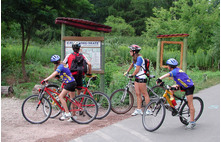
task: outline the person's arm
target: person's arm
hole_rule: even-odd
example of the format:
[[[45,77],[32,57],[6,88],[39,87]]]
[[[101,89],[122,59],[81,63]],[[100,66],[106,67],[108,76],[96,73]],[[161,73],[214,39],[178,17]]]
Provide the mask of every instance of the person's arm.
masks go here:
[[[133,67],[133,63],[132,62],[128,69],[124,74],[124,75],[128,74]]]
[[[141,66],[136,66],[136,68],[134,72],[133,71],[132,76],[135,76],[139,71]]]
[[[53,78],[60,73],[56,72],[58,71],[54,71],[50,76],[43,80],[46,81],[47,81]]]
[[[170,73],[166,73],[168,74],[165,74],[157,79],[156,82],[156,84],[161,83],[163,81],[161,80],[167,77],[170,77]]]
[[[87,61],[88,69],[88,74],[91,74],[92,72],[92,66],[90,62],[86,60]]]

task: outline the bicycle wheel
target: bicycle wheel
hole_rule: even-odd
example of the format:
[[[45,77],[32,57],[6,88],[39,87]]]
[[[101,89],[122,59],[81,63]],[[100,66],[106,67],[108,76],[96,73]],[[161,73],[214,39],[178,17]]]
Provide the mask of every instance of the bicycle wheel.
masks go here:
[[[73,116],[71,117],[73,121],[77,122],[79,124],[87,124],[91,122],[96,118],[98,111],[98,107],[96,102],[92,97],[84,95],[80,95],[76,97],[72,100],[72,103],[69,103],[69,108],[68,106],[70,113],[71,111]]]
[[[132,94],[129,90],[121,89],[119,89],[112,93],[112,94],[110,98],[111,102],[111,110],[116,113],[119,114],[124,114],[128,112],[133,106],[134,100],[134,98]]]
[[[38,95],[32,95],[25,99],[22,105],[22,114],[25,119],[29,122],[33,124],[40,124],[46,121],[47,121],[51,114],[52,109],[49,101],[44,97],[40,100]],[[46,112],[48,113],[45,113]]]
[[[59,107],[52,98],[48,95],[46,98],[48,99],[52,107],[52,110],[50,118],[54,118],[58,116],[61,112],[61,109]],[[59,90],[59,86],[57,85],[51,84],[46,87],[56,92],[60,91]],[[55,99],[56,98],[59,103],[60,103],[59,99],[57,94],[50,91],[49,91],[52,95]],[[45,114],[47,112],[46,110]]]
[[[142,118],[142,123],[145,129],[148,131],[152,132],[158,129],[162,124],[165,118],[165,113],[166,113],[164,104],[161,102],[157,103],[156,101],[150,101],[151,102],[145,107],[144,112]]]
[[[204,104],[201,98],[197,97],[193,97],[193,103],[195,110],[194,120],[197,121],[200,117],[202,113],[204,108]],[[179,113],[181,116],[180,115],[180,120],[183,124],[188,125],[188,124],[190,120],[190,111],[188,105],[188,103],[184,103],[181,108],[179,112]]]
[[[96,117],[97,119],[101,119],[105,117],[110,113],[111,107],[111,102],[108,96],[105,94],[101,92],[93,92],[92,95],[98,106],[98,113]]]

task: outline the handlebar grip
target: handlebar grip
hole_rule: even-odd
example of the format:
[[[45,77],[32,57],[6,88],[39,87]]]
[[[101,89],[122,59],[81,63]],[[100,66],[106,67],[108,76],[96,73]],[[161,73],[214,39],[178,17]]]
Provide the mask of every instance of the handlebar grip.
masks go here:
[[[175,87],[171,87],[170,90],[179,90],[179,87],[178,89]]]

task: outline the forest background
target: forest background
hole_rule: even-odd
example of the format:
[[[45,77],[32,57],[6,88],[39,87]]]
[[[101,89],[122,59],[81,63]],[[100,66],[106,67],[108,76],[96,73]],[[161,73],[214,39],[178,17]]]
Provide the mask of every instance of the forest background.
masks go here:
[[[51,0],[47,1],[41,0],[1,0],[1,86],[8,85],[13,86],[15,92],[15,96],[23,98],[30,94],[34,85],[38,83],[53,72],[53,64],[50,63],[50,57],[54,54],[61,55],[60,44],[60,25],[55,24],[56,17],[68,17],[88,20],[107,25],[112,27],[112,32],[105,35],[105,92],[109,95],[116,89],[123,87],[127,83],[127,79],[123,75],[131,62],[128,46],[132,44],[139,44],[142,48],[141,53],[145,58],[149,58],[151,62],[150,70],[152,74],[156,75],[155,71],[157,50],[157,35],[185,33],[189,34],[188,41],[187,72],[196,85],[197,91],[220,82],[220,0],[66,0],[62,1],[56,0]],[[79,29],[71,27],[66,27],[66,35],[71,36],[101,36],[101,33]],[[180,47],[177,45],[165,45],[164,64],[168,58],[175,58],[180,61]],[[173,41],[182,41],[182,38],[172,38]],[[162,69],[160,75],[166,73],[167,69]],[[94,84],[99,88],[99,79]],[[175,83],[170,80],[165,80],[169,84]],[[152,80],[151,85],[155,85],[155,80]]]

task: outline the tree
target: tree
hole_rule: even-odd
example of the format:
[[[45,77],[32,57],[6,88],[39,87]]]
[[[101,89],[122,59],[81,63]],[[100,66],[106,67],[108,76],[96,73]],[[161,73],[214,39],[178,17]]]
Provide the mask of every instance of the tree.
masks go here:
[[[56,17],[60,17],[68,15],[69,17],[73,16],[73,17],[82,15],[83,16],[92,11],[93,11],[93,5],[92,5],[87,1],[89,0],[67,0],[63,1],[55,0],[2,0],[2,9],[1,13],[2,17],[2,21],[10,25],[12,23],[18,23],[20,26],[22,41],[22,51],[21,58],[22,70],[24,81],[28,81],[28,77],[26,73],[25,66],[25,56],[27,52],[31,37],[34,35],[34,30],[40,28],[41,24],[45,23],[49,25],[54,25],[54,21]]]

